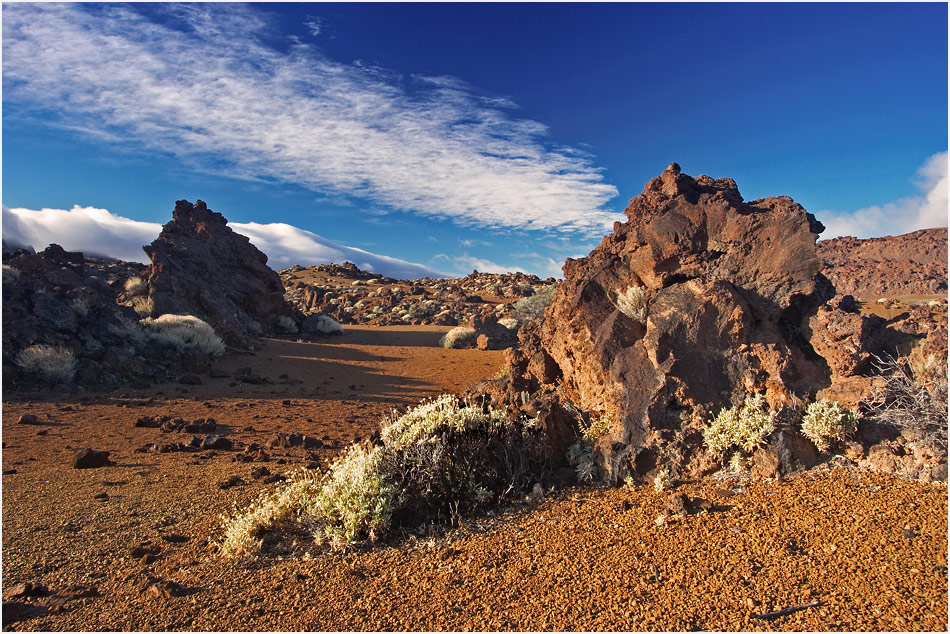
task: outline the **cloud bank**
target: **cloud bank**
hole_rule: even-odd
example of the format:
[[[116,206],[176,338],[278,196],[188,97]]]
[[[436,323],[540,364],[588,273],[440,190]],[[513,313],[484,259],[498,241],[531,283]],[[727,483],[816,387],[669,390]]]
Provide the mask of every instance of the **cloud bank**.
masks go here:
[[[455,77],[399,77],[375,67],[333,61],[300,39],[284,39],[282,50],[264,42],[275,35],[261,11],[245,5],[181,4],[156,5],[16,4],[3,6],[4,102],[15,105],[15,112],[109,142],[166,152],[196,167],[248,179],[297,184],[324,195],[357,197],[386,207],[454,221],[461,226],[547,230],[603,235],[622,214],[605,212],[603,206],[618,193],[582,151],[545,142],[546,127],[534,121],[512,117],[508,100],[482,97]]]
[[[866,238],[905,234],[916,230],[938,227],[946,227],[948,223],[948,152],[941,152],[930,157],[918,171],[915,183],[921,194],[879,206],[873,206],[850,212],[823,211],[815,215],[827,228],[820,238],[827,239],[842,236]]]
[[[68,250],[144,263],[149,261],[142,250],[142,246],[151,243],[160,233],[162,226],[158,223],[143,222],[115,215],[107,210],[76,205],[70,210],[44,208],[40,210],[2,207],[3,240],[12,245],[29,245],[39,250],[55,242]],[[233,230],[248,237],[255,246],[268,255],[268,264],[276,270],[297,264],[304,266],[349,261],[363,269],[399,279],[413,279],[423,277],[444,277],[448,275],[423,265],[338,244],[311,232],[286,224],[228,223]]]

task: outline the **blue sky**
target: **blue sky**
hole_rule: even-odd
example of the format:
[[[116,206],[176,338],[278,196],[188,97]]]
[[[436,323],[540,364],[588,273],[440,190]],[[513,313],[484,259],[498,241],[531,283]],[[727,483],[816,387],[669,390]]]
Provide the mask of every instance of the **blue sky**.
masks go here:
[[[565,257],[583,256],[605,235],[631,199],[672,160],[688,174],[735,178],[745,199],[789,194],[830,227],[826,234],[867,237],[947,224],[947,4],[858,4],[135,4],[3,5],[3,231],[5,239],[62,245],[129,258],[144,258],[139,248],[169,219],[175,200],[202,198],[268,254],[274,267],[344,259],[397,276],[516,269],[556,276]]]

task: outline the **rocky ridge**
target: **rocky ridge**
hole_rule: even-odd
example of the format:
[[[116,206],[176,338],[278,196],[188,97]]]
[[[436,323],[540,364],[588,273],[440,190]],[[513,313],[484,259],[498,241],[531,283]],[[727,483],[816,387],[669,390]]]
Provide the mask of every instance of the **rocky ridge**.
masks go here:
[[[852,295],[860,301],[875,301],[883,297],[919,294],[948,294],[948,236],[946,227],[915,231],[907,234],[879,238],[861,239],[849,236],[819,241],[817,245],[818,255],[824,265],[823,272],[832,282],[840,295]]]

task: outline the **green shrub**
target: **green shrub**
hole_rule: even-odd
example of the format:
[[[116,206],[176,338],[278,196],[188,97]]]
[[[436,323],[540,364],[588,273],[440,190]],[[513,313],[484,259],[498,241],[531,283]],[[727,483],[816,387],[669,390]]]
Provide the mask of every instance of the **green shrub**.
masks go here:
[[[323,334],[337,334],[342,335],[344,331],[340,323],[330,316],[325,314],[321,314],[317,316],[316,327],[317,331]]]
[[[583,482],[588,482],[593,480],[596,476],[597,470],[593,454],[593,448],[589,441],[582,440],[569,447],[567,457],[569,464],[574,467],[578,481]]]
[[[24,349],[16,356],[16,362],[19,367],[26,372],[35,375],[52,383],[69,383],[72,379],[75,372],[77,362],[73,351],[65,347],[37,344]]]
[[[548,306],[552,303],[554,295],[556,291],[556,286],[552,284],[531,296],[521,299],[513,304],[512,308],[515,316],[519,323],[525,323],[529,321],[541,318]]]
[[[829,446],[831,440],[842,440],[854,432],[860,417],[857,412],[842,407],[839,403],[825,399],[821,399],[808,405],[801,426],[802,433],[813,442],[819,449],[826,450]]]
[[[760,393],[746,398],[742,407],[723,408],[717,416],[703,430],[704,443],[715,453],[720,454],[731,447],[736,446],[749,453],[760,445],[774,429],[774,414],[763,410],[764,398]]]
[[[175,348],[180,352],[194,350],[217,357],[222,355],[225,351],[225,344],[210,325],[195,316],[166,314],[156,318],[146,318],[141,322],[152,339],[157,341],[164,345]]]
[[[460,326],[452,329],[445,333],[439,340],[439,345],[445,348],[462,348],[475,346],[476,334],[475,330],[469,327]]]

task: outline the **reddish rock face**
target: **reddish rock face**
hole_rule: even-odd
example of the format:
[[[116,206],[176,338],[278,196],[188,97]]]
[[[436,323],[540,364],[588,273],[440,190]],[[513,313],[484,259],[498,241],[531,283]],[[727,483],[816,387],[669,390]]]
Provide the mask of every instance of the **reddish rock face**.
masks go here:
[[[709,469],[709,459],[702,447],[701,426],[721,408],[742,402],[749,393],[763,392],[773,409],[810,397],[830,383],[831,370],[801,334],[808,317],[835,292],[820,271],[814,243],[823,227],[794,200],[782,196],[744,203],[732,179],[691,178],[674,163],[659,177],[651,180],[625,211],[629,222],[619,224],[587,258],[566,261],[564,280],[538,329],[523,329],[520,348],[509,355],[515,389],[533,389],[560,380],[559,392],[609,430],[598,442],[597,452],[608,481],[632,472],[644,475],[661,463],[683,474]]]
[[[840,294],[850,294],[863,301],[874,301],[881,297],[917,294],[947,294],[947,279],[948,235],[946,227],[916,231],[905,235],[866,239],[858,239],[850,236],[821,241],[817,243],[818,253],[825,266],[824,273],[833,283]]]
[[[267,266],[267,256],[250,243],[248,238],[234,232],[221,214],[209,210],[204,202],[199,200],[193,205],[185,199],[177,202],[171,221],[165,225],[159,237],[145,250],[152,262],[147,274],[150,298],[154,305],[154,314],[191,314],[207,321],[228,344],[246,348],[256,335],[273,329],[276,321],[282,315],[291,315],[292,309],[284,299],[284,288],[279,276]]]

